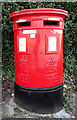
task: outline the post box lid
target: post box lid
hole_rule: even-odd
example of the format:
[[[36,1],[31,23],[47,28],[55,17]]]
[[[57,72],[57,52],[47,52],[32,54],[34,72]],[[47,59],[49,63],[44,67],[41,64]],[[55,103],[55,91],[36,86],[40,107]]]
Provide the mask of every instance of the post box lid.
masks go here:
[[[14,20],[13,19],[13,18],[19,16],[23,15],[27,15],[30,14],[28,15],[34,14],[32,15],[37,14],[49,14],[47,13],[52,14],[63,15],[63,19],[67,17],[68,16],[68,12],[64,10],[60,9],[48,8],[39,8],[35,9],[29,9],[17,11],[14,12],[9,15],[10,19]]]

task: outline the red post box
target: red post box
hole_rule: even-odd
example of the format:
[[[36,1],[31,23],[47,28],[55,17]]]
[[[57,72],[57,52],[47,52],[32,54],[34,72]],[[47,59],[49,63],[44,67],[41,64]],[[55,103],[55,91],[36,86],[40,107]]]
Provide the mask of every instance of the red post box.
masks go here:
[[[13,25],[14,37],[15,65],[15,100],[21,104],[27,109],[31,111],[42,113],[51,113],[59,111],[62,108],[63,104],[63,90],[62,92],[63,85],[62,87],[63,79],[63,35],[64,23],[63,19],[64,19],[68,16],[68,12],[60,9],[42,8],[38,8],[36,9],[30,9],[17,11],[10,14],[10,18],[14,21]]]

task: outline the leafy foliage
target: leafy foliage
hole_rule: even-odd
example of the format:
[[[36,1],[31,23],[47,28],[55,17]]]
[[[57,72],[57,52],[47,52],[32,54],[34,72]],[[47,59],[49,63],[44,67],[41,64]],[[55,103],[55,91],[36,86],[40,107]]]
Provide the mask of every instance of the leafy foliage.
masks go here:
[[[63,77],[64,81],[66,81],[72,79],[74,81],[76,81],[76,72],[75,68],[77,67],[76,64],[76,48],[77,44],[76,46],[77,41],[76,37],[77,33],[77,21],[76,23],[77,17],[77,2],[72,3],[72,2],[67,3],[67,2],[62,3],[58,2],[38,2],[34,3],[26,2],[4,2],[6,3],[2,3],[2,38],[3,46],[2,48],[3,52],[2,50],[3,62],[3,74],[4,76],[8,74],[9,75],[14,76],[14,37],[13,30],[13,26],[12,23],[14,22],[9,19],[9,14],[15,11],[27,9],[37,8],[39,6],[41,8],[54,8],[67,10],[69,13],[68,17],[65,21],[64,30],[64,41],[63,46],[64,44],[63,51],[64,49],[63,55],[63,57],[64,55],[63,60],[64,69],[63,74],[64,72]]]

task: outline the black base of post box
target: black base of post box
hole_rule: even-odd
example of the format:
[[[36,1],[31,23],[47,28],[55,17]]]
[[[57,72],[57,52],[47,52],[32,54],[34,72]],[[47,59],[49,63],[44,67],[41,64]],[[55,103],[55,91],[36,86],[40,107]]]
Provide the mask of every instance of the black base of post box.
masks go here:
[[[50,113],[54,113],[57,112],[61,110],[63,106],[63,86],[62,84],[58,86],[50,88],[45,88],[47,89],[43,88],[42,89],[38,88],[34,89],[31,88],[27,88],[20,86],[19,85],[15,83],[15,99],[16,103],[26,109],[32,112],[39,113],[48,113],[46,114]]]

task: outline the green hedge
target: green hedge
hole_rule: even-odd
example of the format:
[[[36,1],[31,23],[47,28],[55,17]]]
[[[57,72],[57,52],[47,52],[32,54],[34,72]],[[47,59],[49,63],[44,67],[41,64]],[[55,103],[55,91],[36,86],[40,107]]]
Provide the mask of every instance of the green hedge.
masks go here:
[[[68,11],[69,14],[67,19],[65,20],[64,31],[64,39],[63,46],[64,44],[63,51],[64,49],[63,56],[64,73],[64,75],[63,73],[64,77],[63,76],[64,80],[68,80],[71,79],[76,80],[76,74],[75,70],[76,66],[76,50],[77,44],[76,46],[77,40],[76,36],[77,34],[77,21],[76,23],[77,17],[77,2],[72,2],[74,3],[70,2],[66,3],[67,2],[62,3],[64,2],[48,2],[34,3],[24,2],[26,3],[22,2],[4,2],[6,3],[2,3],[2,46],[3,44],[2,49],[2,53],[3,59],[2,57],[3,63],[3,75],[10,75],[14,76],[14,39],[13,28],[12,24],[13,26],[13,20],[12,22],[9,18],[9,14],[15,11],[27,9],[37,8],[38,5],[41,8],[53,8],[62,9]]]

